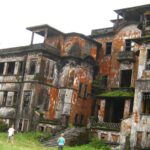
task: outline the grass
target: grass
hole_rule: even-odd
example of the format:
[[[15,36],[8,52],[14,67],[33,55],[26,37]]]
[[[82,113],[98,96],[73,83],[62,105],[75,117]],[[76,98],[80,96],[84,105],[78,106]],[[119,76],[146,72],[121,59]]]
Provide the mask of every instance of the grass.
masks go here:
[[[45,147],[38,142],[38,138],[40,134],[41,133],[36,133],[32,132],[34,133],[30,132],[32,133],[16,133],[14,137],[14,144],[8,143],[7,142],[7,133],[0,133],[0,150],[57,150],[57,147],[48,147],[50,148]],[[64,150],[95,150],[95,148],[94,148],[87,144],[87,145],[71,147],[67,146],[64,147]],[[104,150],[103,148],[102,150]]]

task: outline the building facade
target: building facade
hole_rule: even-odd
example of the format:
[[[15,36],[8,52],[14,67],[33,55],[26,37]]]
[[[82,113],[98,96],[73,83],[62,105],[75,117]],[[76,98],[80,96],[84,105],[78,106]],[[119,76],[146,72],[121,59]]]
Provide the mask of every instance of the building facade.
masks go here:
[[[93,100],[91,94],[91,92],[94,70],[97,59],[98,52],[101,45],[90,38],[78,33],[71,33],[65,34],[47,25],[42,25],[38,26],[26,28],[32,32],[31,45],[27,46],[4,49],[0,50],[0,68],[1,72],[0,91],[0,116],[8,125],[14,123],[15,123],[16,128],[22,131],[28,131],[38,127],[41,130],[47,130],[46,127],[51,128],[50,121],[60,124],[65,127],[70,123],[70,124],[82,126],[87,124],[88,119],[91,115],[93,106]],[[44,42],[40,44],[34,44],[34,36],[36,33],[44,37]]]
[[[91,121],[93,132],[97,131],[96,132],[99,138],[113,145],[121,145],[120,149],[125,149],[125,145],[129,145],[133,148],[150,148],[150,134],[149,136],[150,129],[150,124],[149,120],[150,116],[149,93],[149,53],[150,19],[150,5],[146,5],[142,6],[116,10],[115,11],[118,15],[116,20],[111,20],[114,24],[114,26],[110,28],[98,29],[92,31],[91,37],[102,44],[99,60],[99,77],[94,81],[97,83],[101,82],[101,85],[97,86],[99,90],[96,91],[97,99],[96,106],[95,110],[97,110],[95,114],[97,121],[92,118],[91,117]]]
[[[91,36],[87,36],[77,33],[64,33],[47,25],[42,25],[26,28],[32,32],[31,40],[31,44],[27,46],[3,49],[0,50],[0,118],[9,125],[13,123],[19,131],[28,131],[36,129],[43,131],[47,131],[56,126],[67,127],[68,125],[85,126],[88,124],[92,132],[96,133],[99,138],[104,141],[113,145],[119,145],[121,149],[125,149],[126,145],[130,145],[131,149],[138,148],[150,148],[150,88],[149,84],[150,80],[150,16],[150,4],[141,6],[116,10],[117,15],[117,19],[111,20],[114,27],[92,30]],[[34,44],[34,37],[37,33],[43,37],[43,43]]]

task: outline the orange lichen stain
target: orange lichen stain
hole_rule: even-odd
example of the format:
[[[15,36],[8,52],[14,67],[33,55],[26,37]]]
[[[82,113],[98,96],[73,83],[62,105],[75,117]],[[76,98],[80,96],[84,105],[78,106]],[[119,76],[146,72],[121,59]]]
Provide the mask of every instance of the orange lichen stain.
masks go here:
[[[135,112],[133,113],[134,117],[134,122],[137,123],[139,122],[139,116],[138,112]]]
[[[86,99],[84,98],[79,98],[78,95],[77,91],[74,91],[73,93],[72,102],[72,106],[70,116],[70,121],[73,125],[75,120],[75,115],[78,114],[78,123],[80,123],[80,119],[82,114],[83,116],[83,123],[84,125],[87,124],[88,120],[89,116],[90,118],[92,106],[93,105],[93,101],[90,97]]]
[[[55,107],[58,95],[58,89],[57,89],[53,87],[51,87],[50,92],[50,106],[49,111],[47,115],[48,115],[48,119],[54,119],[55,113]]]
[[[96,47],[92,47],[90,50],[90,53],[93,58],[96,59],[97,53],[97,48]]]

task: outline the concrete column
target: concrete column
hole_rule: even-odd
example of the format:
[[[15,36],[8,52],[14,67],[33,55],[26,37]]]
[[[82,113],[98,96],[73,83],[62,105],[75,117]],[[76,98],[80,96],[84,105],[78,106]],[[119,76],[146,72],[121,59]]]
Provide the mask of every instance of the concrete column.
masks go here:
[[[48,29],[45,29],[44,41],[45,39],[46,41],[48,33]]]
[[[31,45],[33,45],[34,37],[34,32],[32,32],[31,41]]]
[[[5,61],[4,66],[3,75],[6,75],[7,73],[8,63],[6,62]]]
[[[105,105],[106,101],[104,100],[100,100],[100,108],[98,112],[98,117],[99,121],[103,121],[104,120],[105,110]]]
[[[130,99],[126,99],[128,100],[125,100],[124,111],[123,118],[125,118],[129,117],[130,109]]]

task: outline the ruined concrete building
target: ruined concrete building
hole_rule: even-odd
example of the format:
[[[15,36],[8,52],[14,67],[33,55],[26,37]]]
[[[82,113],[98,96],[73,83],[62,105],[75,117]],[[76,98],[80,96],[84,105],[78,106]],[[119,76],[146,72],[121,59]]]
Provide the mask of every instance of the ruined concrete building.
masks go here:
[[[69,125],[82,126],[88,125],[93,133],[97,134],[99,138],[111,144],[120,145],[122,150],[128,143],[133,148],[150,148],[150,70],[150,4],[141,6],[116,10],[114,11],[118,14],[117,19],[111,20],[114,27],[93,30],[90,36],[86,36],[78,33],[64,33],[47,25],[37,26],[26,28],[32,32],[31,45],[27,46],[4,49],[0,49],[0,117],[9,125],[14,123],[17,129],[21,131],[27,131],[35,129],[46,131],[50,130],[58,125],[65,127]],[[39,44],[33,44],[35,33],[44,37],[44,42]]]

